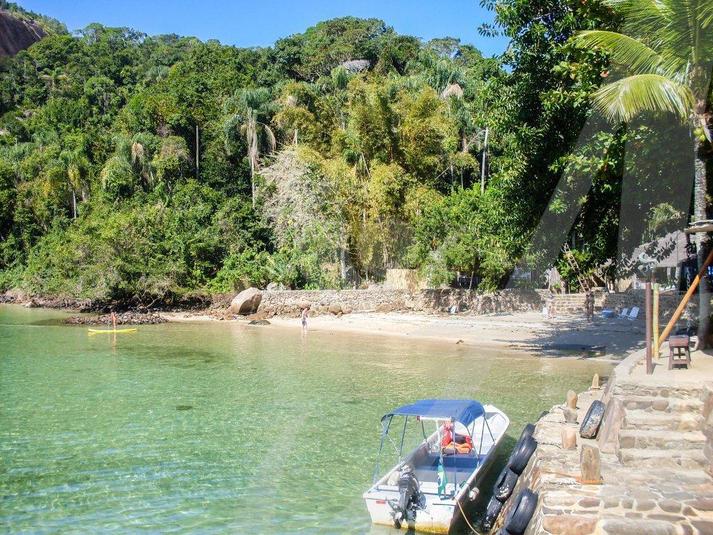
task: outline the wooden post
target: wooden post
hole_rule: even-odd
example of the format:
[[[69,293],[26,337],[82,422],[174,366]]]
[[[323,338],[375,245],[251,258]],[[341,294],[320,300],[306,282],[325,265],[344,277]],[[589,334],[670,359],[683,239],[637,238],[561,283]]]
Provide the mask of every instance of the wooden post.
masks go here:
[[[650,282],[645,282],[645,307],[646,311],[645,315],[646,323],[646,371],[647,375],[653,374],[652,351],[653,334],[652,329],[653,314],[652,307],[652,286]]]
[[[660,352],[659,351],[658,337],[659,335],[659,285],[654,283],[653,288],[653,337],[654,342],[653,349],[653,354],[654,358],[658,360]]]
[[[656,343],[660,346],[668,337],[676,323],[682,314],[688,302],[698,286],[708,267],[713,261],[713,250],[712,248],[703,265],[694,279],[670,320]]]

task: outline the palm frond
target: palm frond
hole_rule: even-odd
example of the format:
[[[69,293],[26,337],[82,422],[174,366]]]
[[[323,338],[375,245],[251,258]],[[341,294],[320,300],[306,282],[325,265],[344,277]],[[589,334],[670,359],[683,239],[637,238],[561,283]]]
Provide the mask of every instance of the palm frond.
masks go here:
[[[593,96],[595,106],[612,122],[629,121],[641,112],[648,111],[658,112],[662,111],[675,113],[682,121],[687,120],[692,112],[694,101],[690,88],[664,76],[655,74],[640,74],[627,77],[607,85],[602,86]]]
[[[613,62],[628,67],[633,73],[658,73],[665,64],[664,58],[658,53],[638,40],[623,34],[611,31],[584,31],[574,35],[574,41],[581,46],[602,48],[608,51]]]
[[[622,16],[623,22],[621,29],[623,33],[630,33],[630,29],[635,31],[632,33],[641,33],[643,29],[644,34],[654,35],[653,31],[660,30],[666,26],[668,22],[666,11],[661,4],[661,0],[603,0],[604,4],[614,9],[618,14]]]
[[[268,145],[269,149],[271,152],[275,150],[277,145],[276,138],[273,131],[272,130],[268,125],[263,125],[264,130],[268,141]]]
[[[711,29],[713,26],[713,2],[708,1],[706,2],[701,2],[702,5],[699,6],[700,12],[700,18],[702,25],[702,29]]]

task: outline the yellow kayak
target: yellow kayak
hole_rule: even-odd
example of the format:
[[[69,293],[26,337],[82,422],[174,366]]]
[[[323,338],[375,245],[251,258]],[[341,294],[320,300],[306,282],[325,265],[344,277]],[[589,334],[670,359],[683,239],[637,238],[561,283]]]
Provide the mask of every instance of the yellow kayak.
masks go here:
[[[89,328],[87,333],[91,335],[96,334],[112,334],[127,333],[136,332],[138,328],[133,328],[111,329],[93,329]]]

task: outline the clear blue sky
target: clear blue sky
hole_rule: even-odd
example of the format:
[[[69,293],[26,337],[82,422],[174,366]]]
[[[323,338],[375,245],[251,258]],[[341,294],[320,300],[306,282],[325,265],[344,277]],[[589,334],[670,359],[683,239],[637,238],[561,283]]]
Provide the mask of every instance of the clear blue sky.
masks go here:
[[[492,14],[480,7],[477,0],[205,0],[14,0],[27,9],[51,16],[65,23],[70,30],[80,29],[93,22],[98,22],[108,26],[127,26],[151,35],[171,33],[187,36],[195,36],[203,40],[217,39],[223,43],[246,47],[272,45],[278,38],[303,31],[318,21],[345,15],[380,18],[403,34],[413,35],[426,39],[448,36],[460,38],[463,42],[475,45],[487,56],[502,53],[507,43],[504,38],[484,38],[476,32],[480,23],[492,21]]]

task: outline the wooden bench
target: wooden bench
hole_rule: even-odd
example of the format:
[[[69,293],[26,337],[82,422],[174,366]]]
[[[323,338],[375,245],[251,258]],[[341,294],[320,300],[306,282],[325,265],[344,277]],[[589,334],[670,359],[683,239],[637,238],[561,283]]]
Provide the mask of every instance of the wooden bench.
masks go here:
[[[690,340],[688,335],[676,335],[674,336],[670,336],[668,341],[670,354],[669,357],[668,369],[670,370],[677,366],[684,366],[687,368],[692,365],[692,364],[689,346]]]

